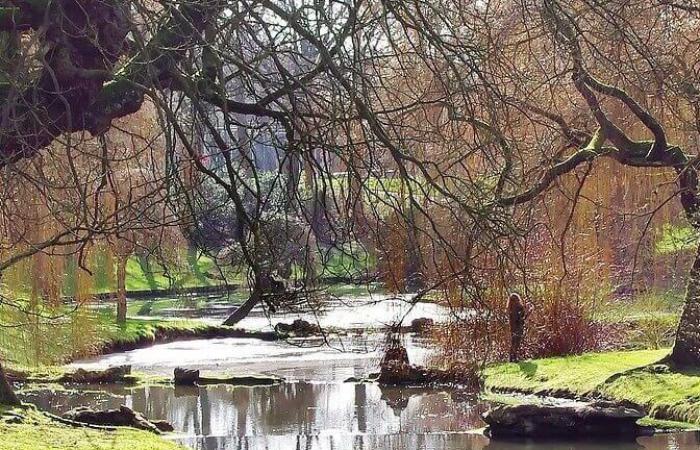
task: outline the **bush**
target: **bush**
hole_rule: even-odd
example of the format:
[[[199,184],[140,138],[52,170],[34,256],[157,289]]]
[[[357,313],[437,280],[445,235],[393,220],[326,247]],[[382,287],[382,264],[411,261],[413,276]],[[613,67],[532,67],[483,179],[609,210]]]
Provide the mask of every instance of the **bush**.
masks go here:
[[[593,320],[593,306],[578,299],[574,296],[560,290],[543,291],[541,296],[533,306],[526,325],[526,333],[522,351],[523,356],[538,358],[576,354],[593,351],[598,351],[613,347],[621,341],[622,334],[620,329],[614,324],[608,324]]]
[[[524,339],[519,354],[521,359],[569,355],[614,348],[624,341],[625,334],[623,326],[593,320],[594,304],[583,301],[561,289],[543,288],[525,300],[527,311]],[[510,333],[505,294],[483,302],[463,318],[433,327],[433,335],[437,350],[432,363],[446,370],[460,370],[481,372],[487,363],[507,360],[510,347]]]

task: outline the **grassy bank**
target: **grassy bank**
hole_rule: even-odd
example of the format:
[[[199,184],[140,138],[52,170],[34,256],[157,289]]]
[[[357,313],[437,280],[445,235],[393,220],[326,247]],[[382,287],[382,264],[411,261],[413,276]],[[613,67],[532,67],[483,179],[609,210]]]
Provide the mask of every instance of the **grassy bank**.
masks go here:
[[[495,365],[485,371],[485,390],[492,392],[503,392],[508,391],[534,394],[573,397],[584,397],[603,396],[611,399],[631,401],[644,406],[652,418],[687,422],[700,425],[700,371],[673,371],[664,365],[653,365],[668,353],[668,349],[622,352],[613,352],[545,359]]]
[[[31,408],[9,410],[0,408],[0,450],[27,450],[31,449],[66,450],[180,450],[184,448],[149,432],[126,428],[113,431],[94,430],[86,428],[77,428],[59,424]],[[10,423],[20,418],[21,423]]]
[[[184,319],[172,320],[159,318],[147,319],[129,317],[125,324],[116,325],[113,313],[103,311],[84,316],[71,315],[63,322],[41,323],[19,329],[0,329],[0,358],[10,367],[21,368],[59,365],[82,357],[135,349],[172,341],[202,338],[235,337],[249,337],[270,340],[276,338],[272,332],[250,332],[231,327],[210,324],[194,319],[188,320]]]
[[[229,337],[249,337],[267,340],[274,340],[277,336],[272,332],[265,332],[247,331],[237,328],[219,325],[211,325],[199,320],[181,320],[141,319],[129,318],[125,324],[121,325],[113,324],[106,329],[102,339],[98,344],[97,354],[103,354],[116,351],[130,350],[143,347],[157,343],[163,343],[178,340]]]

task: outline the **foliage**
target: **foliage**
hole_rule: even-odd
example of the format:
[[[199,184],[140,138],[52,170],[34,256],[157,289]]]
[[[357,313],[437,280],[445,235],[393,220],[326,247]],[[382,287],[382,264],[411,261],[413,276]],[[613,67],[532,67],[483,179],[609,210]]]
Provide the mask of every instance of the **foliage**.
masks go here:
[[[656,252],[660,254],[670,254],[682,251],[687,251],[696,249],[699,241],[698,232],[692,228],[687,226],[676,226],[672,224],[664,224],[661,230],[661,234],[656,243]]]
[[[532,304],[526,327],[526,334],[523,346],[523,355],[530,357],[545,357],[577,354],[610,348],[622,341],[622,335],[615,325],[598,322],[593,320],[596,305],[588,300],[579,298],[576,292],[568,291],[559,287],[543,289],[532,294],[536,301]]]

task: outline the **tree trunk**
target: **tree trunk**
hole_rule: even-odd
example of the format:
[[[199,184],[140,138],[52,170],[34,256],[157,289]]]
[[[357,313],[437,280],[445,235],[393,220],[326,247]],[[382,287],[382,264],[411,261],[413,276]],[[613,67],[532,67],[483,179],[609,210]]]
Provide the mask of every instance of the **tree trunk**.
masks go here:
[[[323,244],[330,244],[332,240],[328,215],[326,186],[317,184],[317,174],[314,159],[314,150],[304,158],[305,164],[304,170],[305,174],[304,180],[306,189],[311,195],[308,204],[309,225],[317,241]]]
[[[262,301],[262,289],[256,282],[256,286],[252,290],[249,298],[232,313],[222,324],[226,326],[233,326],[245,318],[252,310],[256,306]]]
[[[0,363],[0,405],[4,405],[17,406],[21,404],[20,400],[16,396],[12,387],[7,378],[3,368]]]
[[[405,275],[405,287],[406,291],[411,293],[416,292],[424,287],[423,275],[421,270],[422,266],[422,258],[419,237],[419,231],[416,224],[416,220],[414,206],[410,203],[406,219],[406,228],[407,234],[406,247],[406,262],[404,271]]]
[[[700,366],[700,245],[695,255],[695,260],[689,274],[684,307],[679,325],[676,334],[675,343],[670,358],[672,362],[681,365],[687,365]]]
[[[127,309],[126,288],[125,284],[126,280],[126,269],[127,259],[119,257],[117,263],[117,323],[122,324],[126,322]]]

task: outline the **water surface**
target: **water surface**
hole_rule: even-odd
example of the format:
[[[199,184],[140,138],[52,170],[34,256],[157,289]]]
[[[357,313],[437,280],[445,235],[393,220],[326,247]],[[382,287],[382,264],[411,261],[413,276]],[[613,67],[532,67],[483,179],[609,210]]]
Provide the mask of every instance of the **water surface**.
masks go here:
[[[640,449],[663,450],[687,450],[700,448],[700,439],[696,433],[678,433],[641,438],[631,442],[566,442],[491,441],[478,430],[484,426],[480,416],[489,406],[473,394],[460,389],[414,388],[381,388],[375,384],[344,382],[348,377],[361,377],[377,369],[385,339],[384,333],[362,329],[385,327],[404,317],[406,323],[417,317],[445,318],[448,311],[437,305],[411,302],[375,294],[338,300],[331,307],[309,314],[288,314],[269,318],[258,308],[239,325],[249,329],[269,329],[279,321],[289,322],[299,317],[343,330],[322,338],[269,342],[252,339],[221,339],[182,341],[79,361],[74,366],[100,368],[124,364],[131,364],[134,370],[171,376],[175,367],[185,367],[231,374],[267,373],[282,376],[287,380],[276,386],[246,387],[216,386],[186,388],[167,386],[128,388],[120,386],[81,386],[58,392],[42,391],[22,393],[23,398],[55,413],[63,413],[75,407],[115,408],[124,404],[152,419],[168,420],[177,430],[171,438],[195,450],[297,450],[409,450],[413,449],[446,450],[523,450],[527,449],[564,450]],[[406,334],[403,338],[412,362],[425,363],[430,357],[430,341],[424,337]],[[224,303],[200,309],[192,309],[180,315],[203,315],[215,323],[228,313]]]

